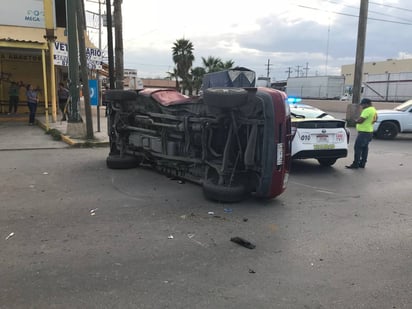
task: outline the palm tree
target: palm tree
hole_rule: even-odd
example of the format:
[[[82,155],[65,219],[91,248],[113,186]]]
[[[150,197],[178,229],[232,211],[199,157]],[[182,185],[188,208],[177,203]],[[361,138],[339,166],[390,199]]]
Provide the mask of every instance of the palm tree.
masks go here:
[[[191,81],[190,70],[192,66],[193,62],[195,58],[193,54],[193,50],[194,48],[192,42],[183,38],[176,41],[172,47],[173,59],[175,63],[177,76],[181,78],[183,91],[188,90],[191,95],[192,90]]]
[[[208,56],[208,58],[207,59],[203,57],[202,58],[203,66],[205,67],[206,73],[210,73],[218,71],[220,71],[223,64],[221,59],[217,57]]]
[[[179,77],[177,73],[177,68],[175,68],[177,67],[173,68],[173,72],[166,72],[168,75],[168,77],[170,80],[175,79],[175,89],[178,91],[180,91],[179,81]]]
[[[232,69],[234,65],[234,61],[233,60],[229,60],[227,61],[226,61],[222,63],[223,65],[223,70]]]
[[[196,94],[198,94],[202,84],[203,78],[203,77],[206,73],[206,72],[205,68],[201,67],[196,67],[191,71],[193,80],[192,78],[193,87],[195,91]]]

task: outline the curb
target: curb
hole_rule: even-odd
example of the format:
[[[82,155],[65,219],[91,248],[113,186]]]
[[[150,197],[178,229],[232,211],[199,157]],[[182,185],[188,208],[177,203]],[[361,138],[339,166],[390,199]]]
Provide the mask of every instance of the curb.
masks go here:
[[[85,147],[83,148],[92,147],[105,147],[109,146],[109,142],[107,141],[87,140],[81,140],[77,139],[75,140],[68,136],[62,133],[59,130],[55,129],[58,132],[60,137],[61,141],[66,143],[67,144],[72,147],[76,147],[80,148]],[[46,133],[51,130],[53,130],[53,128],[51,128],[47,129],[46,125],[42,122],[38,120],[36,120],[36,124],[43,129]]]

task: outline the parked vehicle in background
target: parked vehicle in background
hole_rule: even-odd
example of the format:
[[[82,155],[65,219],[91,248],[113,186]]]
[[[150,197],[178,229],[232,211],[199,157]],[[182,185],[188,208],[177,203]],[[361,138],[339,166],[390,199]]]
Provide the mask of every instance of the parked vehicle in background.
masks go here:
[[[345,76],[310,76],[308,77],[292,77],[288,78],[286,86],[286,90],[288,97],[298,97],[306,99],[339,99],[343,95],[345,86]]]
[[[346,126],[346,121],[338,119],[317,108],[303,104],[291,104],[290,107],[292,118],[292,159],[317,159],[320,164],[324,166],[332,166],[339,158],[343,158],[347,156],[350,133]]]
[[[387,109],[377,110],[378,118],[374,125],[374,136],[381,139],[393,139],[400,133],[405,133],[412,132],[412,100],[408,100],[392,109]]]
[[[107,90],[108,132],[110,139],[110,152],[106,161],[108,167],[114,169],[131,168],[144,165],[171,176],[188,180],[202,185],[205,197],[212,200],[226,202],[237,202],[250,195],[261,198],[274,198],[285,190],[288,178],[291,158],[290,149],[290,118],[289,107],[285,102],[286,94],[280,91],[268,88],[206,87],[203,96],[197,99],[190,98],[172,89],[145,89],[137,91]]]
[[[350,101],[352,100],[352,96],[348,94],[345,94],[341,96],[339,100],[342,101]]]

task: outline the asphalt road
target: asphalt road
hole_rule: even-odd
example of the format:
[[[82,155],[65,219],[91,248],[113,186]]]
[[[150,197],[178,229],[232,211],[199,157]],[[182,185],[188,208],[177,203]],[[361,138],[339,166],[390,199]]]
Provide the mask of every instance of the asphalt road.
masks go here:
[[[331,168],[321,168],[315,160],[294,161],[287,191],[276,199],[268,201],[250,199],[238,204],[220,204],[204,200],[200,186],[173,180],[147,169],[110,170],[105,167],[106,148],[86,149],[37,149],[1,151],[0,172],[0,308],[347,308],[409,308],[412,301],[412,212],[410,198],[412,183],[412,136],[402,136],[394,141],[372,141],[368,166],[363,170],[346,170],[343,165],[350,163],[353,155],[352,149],[347,159],[341,159]],[[234,236],[243,237],[257,246],[252,251],[229,241]]]

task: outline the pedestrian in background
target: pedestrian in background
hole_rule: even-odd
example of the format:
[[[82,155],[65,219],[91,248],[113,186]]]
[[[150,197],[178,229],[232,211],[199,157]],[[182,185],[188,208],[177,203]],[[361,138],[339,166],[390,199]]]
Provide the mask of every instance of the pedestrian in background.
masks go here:
[[[14,82],[11,82],[9,90],[9,114],[13,113],[16,114],[17,112],[19,101],[19,92],[20,88],[18,84],[17,83],[13,81]]]
[[[356,121],[356,129],[358,134],[354,146],[354,160],[352,164],[345,167],[350,169],[365,168],[366,164],[369,150],[369,144],[372,139],[373,135],[373,125],[377,119],[377,113],[376,109],[372,105],[372,100],[366,98],[362,99],[360,104],[362,111],[360,117]]]
[[[37,108],[38,100],[38,92],[35,90],[34,90],[32,85],[28,84],[26,90],[27,88],[26,94],[28,107],[29,109],[29,125],[33,125],[35,122],[35,116]]]
[[[63,83],[61,81],[59,84],[58,93],[58,97],[59,107],[61,111],[62,115],[62,117],[61,121],[66,121],[67,119],[66,117],[67,113],[66,106],[69,96],[69,90],[66,88],[65,88]]]

